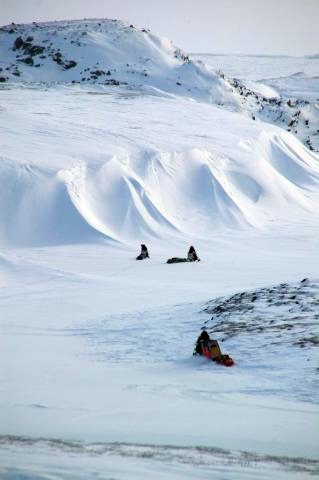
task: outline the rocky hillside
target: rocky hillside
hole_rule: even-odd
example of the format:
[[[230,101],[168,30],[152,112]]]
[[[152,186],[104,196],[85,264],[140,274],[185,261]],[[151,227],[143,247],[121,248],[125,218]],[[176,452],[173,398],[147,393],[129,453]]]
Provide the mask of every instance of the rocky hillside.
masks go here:
[[[248,115],[253,120],[260,120],[274,123],[293,133],[311,150],[319,151],[319,107],[317,102],[287,98],[257,89],[238,80],[224,77],[223,72],[215,72],[200,61],[193,61],[170,41],[153,34],[149,30],[116,20],[105,19],[66,21],[3,26],[0,30],[0,82],[31,82],[87,84],[96,84],[106,86],[122,86],[155,94],[172,94],[216,104]]]
[[[204,311],[213,316],[204,322],[204,326],[212,337],[220,341],[222,350],[226,353],[234,352],[235,359],[238,367],[248,365],[255,370],[265,384],[263,388],[266,395],[280,394],[288,399],[297,398],[304,401],[318,402],[318,395],[314,393],[319,370],[318,359],[319,333],[318,325],[319,287],[318,281],[305,278],[297,283],[283,283],[264,288],[247,291],[242,291],[231,296],[218,298],[210,302]],[[278,382],[276,390],[267,386],[275,377]],[[250,394],[255,391],[256,385],[250,385],[247,390]]]
[[[147,30],[116,20],[98,20],[66,21],[59,22],[35,23],[28,25],[12,25],[3,27],[0,32],[0,49],[2,61],[0,63],[0,82],[62,82],[86,84],[123,85],[136,89],[145,89],[151,92],[162,91],[190,96],[194,98],[220,103],[237,104],[226,81],[217,74],[208,70],[205,65],[190,61],[187,55],[177,48],[167,39],[158,37]]]

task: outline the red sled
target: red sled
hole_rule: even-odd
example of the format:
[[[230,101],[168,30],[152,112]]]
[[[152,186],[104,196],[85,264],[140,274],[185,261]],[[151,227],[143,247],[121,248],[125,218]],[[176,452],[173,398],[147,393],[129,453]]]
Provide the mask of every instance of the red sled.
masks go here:
[[[234,361],[233,360],[230,356],[226,354],[222,354],[215,357],[212,357],[212,352],[204,346],[203,348],[203,352],[204,356],[213,361],[219,364],[223,365],[227,367],[230,367],[234,365]]]
[[[230,367],[234,365],[234,362],[232,358],[228,355],[222,355],[222,357],[221,358],[211,359],[214,361],[227,367]]]

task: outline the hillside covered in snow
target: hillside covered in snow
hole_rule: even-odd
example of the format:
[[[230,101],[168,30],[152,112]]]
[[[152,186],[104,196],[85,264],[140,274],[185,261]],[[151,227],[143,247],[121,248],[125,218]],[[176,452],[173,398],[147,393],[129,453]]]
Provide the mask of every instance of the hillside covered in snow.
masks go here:
[[[109,240],[127,243],[142,241],[146,238],[208,238],[219,228],[267,228],[278,225],[283,221],[294,224],[300,220],[310,223],[318,220],[319,164],[317,156],[302,145],[293,135],[262,121],[256,121],[245,114],[245,103],[257,100],[256,94],[247,97],[249,91],[234,80],[230,81],[201,64],[191,61],[168,41],[155,36],[149,32],[112,20],[51,23],[4,27],[0,33],[3,57],[9,66],[1,66],[7,81],[2,85],[2,112],[0,120],[7,139],[1,151],[0,179],[3,186],[0,197],[6,208],[1,211],[0,244],[22,246],[62,244]],[[14,129],[19,125],[19,146],[14,143]],[[23,105],[25,94],[29,103]]]
[[[85,20],[77,21],[52,22],[28,25],[13,25],[1,28],[1,58],[0,71],[2,81],[25,82],[43,82],[52,83],[57,82],[110,85],[116,86],[123,85],[156,93],[157,90],[185,95],[202,100],[235,104],[236,102],[231,90],[220,76],[207,70],[205,66],[193,62],[167,39],[154,35],[149,31],[115,20]]]
[[[247,82],[225,76],[222,71],[216,71],[200,61],[194,61],[168,40],[143,29],[115,20],[95,20],[63,21],[22,25],[11,24],[0,29],[0,82],[43,82],[51,84],[55,82],[123,86],[156,94],[166,93],[182,96],[223,106],[242,113],[250,118],[274,123],[293,133],[311,150],[319,151],[319,95],[310,99],[306,98],[295,98],[290,92],[280,91],[280,83],[272,88],[261,83]]]

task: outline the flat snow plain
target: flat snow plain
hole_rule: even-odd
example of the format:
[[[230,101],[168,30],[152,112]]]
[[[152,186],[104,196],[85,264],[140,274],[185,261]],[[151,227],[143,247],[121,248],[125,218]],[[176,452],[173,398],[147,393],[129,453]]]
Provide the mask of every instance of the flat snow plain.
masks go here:
[[[315,349],[299,349],[294,357],[285,344],[275,357],[264,346],[267,338],[255,335],[250,342],[223,341],[223,350],[233,356],[237,365],[229,370],[192,355],[194,342],[208,315],[204,310],[209,299],[283,282],[297,282],[305,277],[318,278],[319,257],[317,157],[306,150],[295,138],[275,127],[209,105],[175,97],[164,98],[96,87],[11,87],[1,90],[2,174],[1,253],[0,257],[2,366],[0,373],[1,405],[1,479],[147,478],[160,479],[194,478],[227,479],[306,479],[318,473],[318,440],[319,410],[316,393],[318,361]],[[214,191],[218,217],[210,221],[199,208],[203,197],[196,195],[177,168],[175,172],[176,185],[187,188],[192,200],[183,212],[183,193],[168,183],[169,200],[159,197],[160,188],[151,190],[159,195],[146,200],[132,179],[147,179],[143,164],[160,153],[157,169],[180,164],[194,158],[194,173],[205,161],[207,151],[224,166],[229,159],[238,166],[232,203],[228,199],[229,177]],[[202,262],[194,264],[166,265],[167,257],[185,255],[190,244],[194,243]],[[263,178],[264,169],[249,162],[261,152],[273,159],[273,184]],[[123,213],[118,206],[127,192],[117,180],[119,168],[123,178],[130,178],[130,208]],[[148,243],[151,260],[135,262],[140,242]],[[282,159],[294,147],[290,168]],[[102,197],[109,177],[115,189]],[[62,179],[67,191],[56,189],[56,182]],[[105,213],[101,205],[102,201],[114,207]],[[260,196],[264,201],[261,208],[253,207]],[[17,208],[23,197],[28,209]],[[259,352],[255,365],[251,352]],[[299,386],[293,375],[305,381]],[[140,159],[136,164],[129,156]]]

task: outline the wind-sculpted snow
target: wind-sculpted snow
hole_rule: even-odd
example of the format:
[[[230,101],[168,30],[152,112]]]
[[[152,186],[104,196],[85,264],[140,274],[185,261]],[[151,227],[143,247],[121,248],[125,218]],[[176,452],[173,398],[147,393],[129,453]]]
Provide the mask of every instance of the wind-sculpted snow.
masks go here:
[[[4,137],[0,169],[0,197],[2,208],[0,212],[0,245],[5,246],[33,246],[112,241],[130,243],[142,242],[147,238],[210,238],[222,229],[265,228],[283,223],[318,222],[319,166],[316,156],[291,135],[275,127],[245,119],[240,115],[206,104],[178,98],[161,98],[124,92],[112,95],[97,88],[71,87],[45,90],[13,88],[2,92],[3,109],[0,113],[0,124]],[[30,100],[25,104],[26,94]]]
[[[0,212],[1,238],[1,244],[24,245],[46,245],[64,243],[77,243],[80,239],[85,242],[99,240],[99,233],[89,225],[76,208],[70,196],[65,183],[61,181],[57,173],[53,173],[30,165],[19,165],[6,161],[0,167],[0,182],[2,186],[0,194],[1,204],[6,206]]]
[[[262,227],[273,220],[275,211],[282,220],[298,214],[316,216],[318,195],[314,195],[319,185],[319,170],[310,154],[299,144],[284,138],[263,133],[255,144],[250,146],[249,162],[238,162],[211,151],[195,149],[172,153],[168,152],[150,154],[142,151],[138,156],[129,153],[112,156],[109,160],[98,165],[80,162],[71,168],[54,170],[27,164],[18,165],[7,160],[3,162],[0,170],[1,192],[1,203],[7,207],[0,212],[1,228],[0,241],[2,245],[46,245],[95,242],[110,240],[129,243],[145,238],[181,237],[187,235],[196,237],[213,235],[216,229],[221,227],[242,228],[251,226]]]

